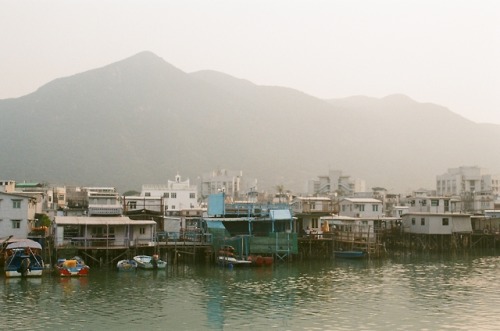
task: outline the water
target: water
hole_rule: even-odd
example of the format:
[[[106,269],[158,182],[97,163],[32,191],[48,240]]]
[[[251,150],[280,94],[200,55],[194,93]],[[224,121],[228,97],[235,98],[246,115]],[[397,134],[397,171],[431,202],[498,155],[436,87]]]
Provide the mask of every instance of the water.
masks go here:
[[[296,262],[267,268],[232,269],[209,266],[170,266],[165,270],[122,273],[112,270],[93,268],[88,278],[61,279],[55,276],[45,275],[40,279],[0,279],[1,329],[38,330],[66,329],[72,330],[313,330],[500,330],[500,296],[500,257],[468,254],[456,256],[401,256],[381,260],[357,261]]]

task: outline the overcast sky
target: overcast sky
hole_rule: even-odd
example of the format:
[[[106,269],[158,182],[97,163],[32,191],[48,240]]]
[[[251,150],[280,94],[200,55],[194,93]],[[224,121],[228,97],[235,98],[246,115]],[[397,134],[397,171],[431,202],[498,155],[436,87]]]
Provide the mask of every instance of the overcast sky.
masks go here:
[[[321,98],[338,98],[356,95],[380,97],[396,93],[406,94],[417,101],[437,103],[475,122],[500,123],[500,0],[472,0],[414,0],[319,1],[309,0],[196,1],[140,0],[92,1],[0,0],[0,98],[16,97],[30,93],[49,81],[106,65],[145,50],[153,52],[181,70],[188,72],[206,69],[215,70],[262,85],[278,85],[294,88]]]

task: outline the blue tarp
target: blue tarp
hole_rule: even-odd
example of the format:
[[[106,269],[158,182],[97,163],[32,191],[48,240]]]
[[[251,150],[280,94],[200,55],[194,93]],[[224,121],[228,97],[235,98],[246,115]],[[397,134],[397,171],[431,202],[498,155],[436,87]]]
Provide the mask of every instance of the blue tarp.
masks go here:
[[[224,192],[219,194],[213,194],[209,195],[208,200],[208,208],[207,212],[209,216],[215,216],[219,215],[221,216],[225,214],[224,208],[225,208],[224,196]]]

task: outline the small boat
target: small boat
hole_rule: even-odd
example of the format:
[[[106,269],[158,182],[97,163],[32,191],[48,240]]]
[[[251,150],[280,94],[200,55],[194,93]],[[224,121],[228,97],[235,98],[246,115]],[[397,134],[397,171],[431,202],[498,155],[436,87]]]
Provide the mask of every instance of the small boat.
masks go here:
[[[221,265],[234,266],[251,265],[253,261],[247,260],[236,259],[235,257],[222,256],[218,256],[218,264]]]
[[[44,265],[41,255],[42,246],[39,243],[29,239],[21,239],[8,243],[5,247],[5,258],[4,269],[6,278],[13,277],[38,277],[42,276]]]
[[[80,276],[87,276],[89,272],[90,266],[86,265],[82,258],[76,256],[70,259],[63,259],[65,258],[58,259],[57,264],[55,270],[57,274],[63,277]]]
[[[222,246],[218,253],[217,262],[219,265],[236,266],[247,265],[251,265],[253,261],[249,260],[237,259],[235,256],[235,251],[234,247],[227,245],[223,245],[225,246]]]
[[[125,259],[117,262],[117,269],[120,271],[134,271],[138,267],[138,263],[133,259]]]
[[[274,260],[275,259],[271,256],[263,256],[259,255],[257,256],[250,256],[249,259],[254,264],[257,266],[261,267],[262,266],[270,266],[273,264]]]
[[[158,255],[149,256],[147,255],[138,255],[140,256],[136,256],[132,259],[137,263],[137,268],[144,269],[165,269],[167,263],[159,258]]]
[[[350,250],[343,251],[345,250],[341,250],[341,251],[334,251],[335,257],[339,258],[354,259],[358,259],[366,257],[366,252],[362,251]]]

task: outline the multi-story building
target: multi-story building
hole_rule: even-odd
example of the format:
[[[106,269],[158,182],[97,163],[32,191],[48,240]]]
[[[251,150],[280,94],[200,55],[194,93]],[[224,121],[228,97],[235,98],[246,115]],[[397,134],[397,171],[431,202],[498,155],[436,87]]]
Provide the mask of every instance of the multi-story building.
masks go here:
[[[475,213],[494,208],[494,202],[498,196],[500,191],[500,176],[490,174],[486,169],[475,166],[467,167],[463,166],[458,168],[450,168],[447,173],[437,176],[436,183],[436,191],[438,196],[459,196],[462,202],[461,207],[463,211]]]
[[[0,192],[0,236],[5,237],[12,236],[16,238],[27,238],[32,229],[35,225],[36,221],[35,217],[37,204],[36,202],[36,198],[21,194]]]
[[[161,204],[165,210],[157,210],[166,213],[170,211],[193,209],[198,208],[197,189],[197,185],[191,185],[189,179],[182,181],[181,176],[177,174],[174,181],[168,180],[167,184],[142,185],[141,196],[143,198],[161,198]],[[130,201],[130,198],[126,198]]]
[[[330,170],[328,175],[324,176],[318,176],[318,180],[310,180],[308,183],[308,195],[331,195],[336,193],[340,196],[351,196],[358,192],[366,192],[366,184],[364,180],[356,178],[351,178],[351,176],[341,174],[343,172],[339,170]]]
[[[118,216],[122,215],[122,207],[119,195],[113,187],[85,187],[83,190],[87,193],[88,207],[88,216]]]
[[[201,199],[206,200],[209,195],[224,192],[226,199],[230,199],[231,201],[235,201],[239,199],[241,191],[241,185],[242,181],[243,173],[242,171],[232,171],[224,169],[213,171],[210,173],[206,173],[202,175],[201,180]]]
[[[500,180],[500,176],[490,174],[487,169],[481,168],[474,166],[469,167],[463,166],[458,168],[452,168],[448,169],[447,173],[437,176],[436,181],[436,189],[437,195],[449,196],[456,195],[460,196],[465,193],[473,192],[479,194],[484,194],[484,193],[497,195],[499,194]]]
[[[340,209],[339,214],[345,216],[360,218],[380,218],[384,217],[383,205],[382,201],[376,199],[370,198],[345,198],[340,201]]]
[[[322,225],[319,221],[320,218],[324,216],[331,215],[334,211],[334,201],[327,197],[297,197],[292,200],[291,206],[294,215],[297,219],[297,233],[307,229],[314,231],[320,231]]]

